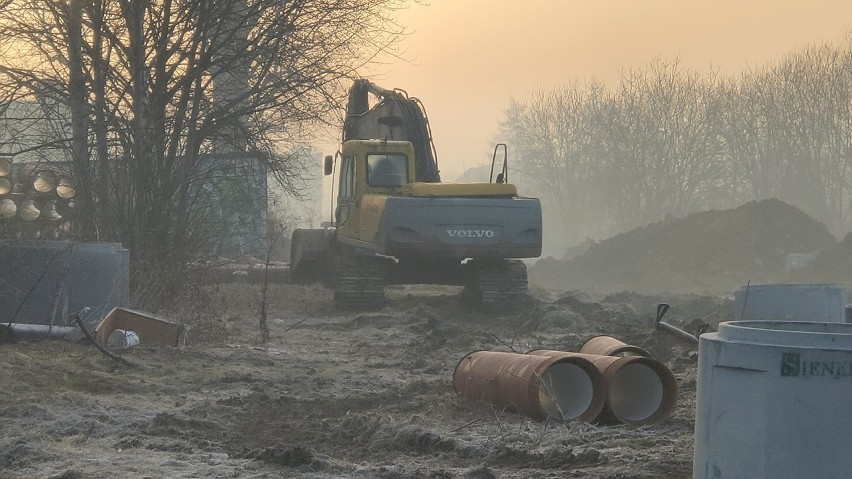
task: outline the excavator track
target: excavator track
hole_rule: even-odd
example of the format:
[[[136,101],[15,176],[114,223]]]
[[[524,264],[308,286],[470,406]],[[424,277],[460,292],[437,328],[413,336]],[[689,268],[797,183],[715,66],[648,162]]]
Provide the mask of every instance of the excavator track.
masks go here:
[[[334,300],[336,306],[342,309],[374,310],[383,307],[385,303],[384,287],[385,283],[385,266],[381,257],[358,255],[348,252],[340,252],[337,256],[333,274]]]
[[[471,266],[470,276],[462,294],[464,299],[471,304],[487,311],[516,311],[522,308],[527,294],[528,286],[527,272],[525,264],[519,260],[474,261],[473,260]]]

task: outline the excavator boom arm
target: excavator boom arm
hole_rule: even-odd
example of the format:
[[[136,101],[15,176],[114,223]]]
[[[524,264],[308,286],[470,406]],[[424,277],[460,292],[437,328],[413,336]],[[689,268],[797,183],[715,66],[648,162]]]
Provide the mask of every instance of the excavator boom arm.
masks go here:
[[[365,140],[370,139],[400,140],[412,142],[415,152],[415,181],[434,183],[441,181],[430,127],[422,103],[415,98],[409,98],[404,91],[385,89],[365,79],[355,81],[350,89],[345,122],[343,130],[343,142],[355,139]],[[380,100],[371,107],[369,101],[370,93]]]

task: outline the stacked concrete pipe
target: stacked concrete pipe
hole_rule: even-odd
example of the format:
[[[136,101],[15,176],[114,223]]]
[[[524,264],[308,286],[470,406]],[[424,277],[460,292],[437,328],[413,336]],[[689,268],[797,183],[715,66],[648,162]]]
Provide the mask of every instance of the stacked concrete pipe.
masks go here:
[[[677,382],[671,370],[661,362],[653,358],[647,350],[634,345],[630,345],[610,336],[600,335],[589,339],[580,347],[580,353],[625,358],[627,361],[614,361],[606,367],[610,374],[604,373],[605,378],[612,387],[605,412],[610,414],[622,422],[635,425],[652,424],[660,422],[671,416],[676,408],[678,391]],[[605,365],[609,360],[592,361],[598,365]],[[645,418],[642,411],[654,411]]]
[[[607,400],[599,420],[604,421],[616,421],[632,425],[645,425],[658,423],[670,417],[676,408],[678,387],[676,380],[670,369],[655,359],[644,349],[624,343],[610,336],[596,336],[587,341],[580,349],[579,353],[549,350],[533,350],[530,354],[559,358],[578,357],[588,360],[601,372],[607,384]]]
[[[510,407],[535,419],[547,419],[591,421],[600,414],[604,406],[606,394],[606,386],[600,371],[587,359],[579,357],[552,357],[503,352],[477,351],[468,354],[460,360],[455,369],[453,383],[456,392],[469,399],[486,401],[500,407]]]
[[[11,199],[6,196],[11,193],[13,185],[9,176],[11,172],[11,159],[0,155],[0,220],[4,220],[14,218],[17,212],[17,204]]]
[[[605,406],[597,420],[608,422],[619,422],[631,425],[645,425],[658,423],[668,418],[675,410],[677,399],[677,383],[671,371],[663,364],[652,358],[641,356],[608,356],[550,350],[534,350],[529,354],[557,358],[583,358],[594,364],[602,374],[607,386],[607,397]]]
[[[75,207],[74,198],[76,194],[72,178],[62,175],[59,167],[31,162],[13,164],[11,156],[0,153],[0,239],[60,239],[66,237],[71,233]]]

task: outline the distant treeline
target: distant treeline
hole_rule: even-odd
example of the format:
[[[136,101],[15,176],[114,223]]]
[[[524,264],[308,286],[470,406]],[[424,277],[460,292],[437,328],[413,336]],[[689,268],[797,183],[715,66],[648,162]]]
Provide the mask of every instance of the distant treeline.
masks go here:
[[[545,205],[547,240],[569,246],[590,238],[603,238],[659,220],[670,214],[677,217],[701,210],[735,207],[747,201],[774,197],[794,205],[825,224],[837,238],[852,229],[852,37],[841,43],[811,46],[788,55],[779,62],[752,70],[737,77],[724,77],[715,72],[701,74],[682,68],[676,60],[668,62],[656,59],[643,68],[624,71],[615,89],[598,82],[573,83],[551,91],[537,91],[524,100],[511,102],[504,126],[514,148],[521,181],[533,187]]]

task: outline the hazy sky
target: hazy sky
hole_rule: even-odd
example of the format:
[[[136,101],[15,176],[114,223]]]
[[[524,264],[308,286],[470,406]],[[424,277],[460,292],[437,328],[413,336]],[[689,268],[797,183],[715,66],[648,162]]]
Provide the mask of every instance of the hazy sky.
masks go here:
[[[398,13],[399,21],[413,32],[400,44],[408,61],[392,61],[375,69],[370,78],[385,88],[401,88],[424,102],[430,121],[444,181],[455,179],[465,168],[489,163],[496,139],[497,126],[511,98],[522,99],[537,89],[555,87],[577,80],[597,79],[613,84],[622,68],[643,67],[655,57],[680,60],[680,65],[704,73],[714,69],[725,75],[779,60],[784,54],[809,44],[841,40],[852,25],[852,1],[848,0],[520,0],[428,0],[429,5],[415,5]]]

